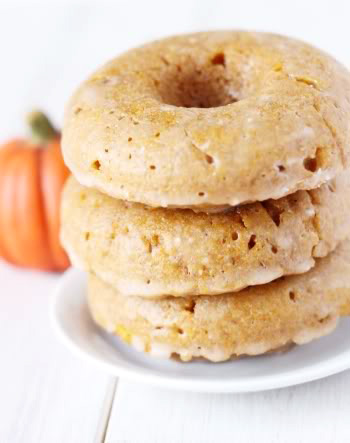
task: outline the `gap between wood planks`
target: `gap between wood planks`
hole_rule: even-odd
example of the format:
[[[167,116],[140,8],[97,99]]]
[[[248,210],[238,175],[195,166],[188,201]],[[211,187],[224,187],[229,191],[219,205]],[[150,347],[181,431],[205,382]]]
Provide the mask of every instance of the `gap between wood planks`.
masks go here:
[[[106,438],[107,431],[111,415],[112,408],[116,397],[117,389],[119,380],[118,378],[114,378],[110,380],[107,386],[105,398],[104,399],[100,417],[94,439],[94,443],[104,443]]]

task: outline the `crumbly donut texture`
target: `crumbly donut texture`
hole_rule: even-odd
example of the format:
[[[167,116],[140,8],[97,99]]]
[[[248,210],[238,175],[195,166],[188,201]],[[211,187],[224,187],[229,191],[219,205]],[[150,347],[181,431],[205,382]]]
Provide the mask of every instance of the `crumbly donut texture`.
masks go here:
[[[290,38],[272,34],[228,31],[224,32],[208,32],[174,37],[158,41],[130,51],[106,64],[82,84],[71,100],[66,112],[63,134],[63,151],[66,162],[78,180],[84,185],[97,188],[113,197],[160,207],[194,207],[198,210],[218,210],[241,203],[276,199],[302,189],[312,189],[329,180],[349,166],[350,80],[348,71],[330,56],[307,44]]]
[[[303,344],[329,333],[335,328],[339,316],[350,315],[350,242],[346,241],[334,252],[325,258],[319,259],[315,267],[307,273],[301,275],[286,277],[269,284],[247,288],[238,294],[232,294],[183,298],[170,297],[158,300],[150,300],[140,297],[123,297],[93,274],[89,276],[88,295],[89,305],[93,317],[98,324],[111,333],[117,334],[124,340],[138,349],[157,356],[169,357],[173,354],[179,355],[182,360],[189,360],[195,357],[202,357],[214,361],[223,361],[233,356],[262,354],[291,343]]]
[[[157,209],[108,197],[95,190],[82,187],[73,177],[68,181],[62,198],[62,226],[61,239],[74,264],[94,273],[113,287],[121,294],[154,297],[168,295],[177,296],[215,294],[238,291],[247,286],[267,283],[284,275],[307,272],[315,263],[314,258],[324,256],[334,249],[341,241],[350,236],[350,174],[344,173],[337,178],[312,191],[301,191],[276,201],[272,200],[237,207],[226,213],[214,214],[195,213],[188,209]]]

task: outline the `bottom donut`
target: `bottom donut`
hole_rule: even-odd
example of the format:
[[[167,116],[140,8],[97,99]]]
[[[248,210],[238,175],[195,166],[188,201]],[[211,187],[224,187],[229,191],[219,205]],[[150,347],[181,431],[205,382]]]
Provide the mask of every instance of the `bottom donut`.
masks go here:
[[[328,334],[335,329],[339,317],[350,315],[350,241],[346,241],[327,257],[320,259],[312,270],[304,274],[282,278],[271,283],[247,288],[238,293],[180,298],[169,297],[154,299],[121,295],[93,274],[89,275],[88,292],[88,302],[91,313],[96,323],[109,332],[119,335],[122,339],[137,349],[161,357],[177,356],[185,362],[193,358],[200,357],[216,362],[243,355],[259,355],[295,344],[299,345]]]

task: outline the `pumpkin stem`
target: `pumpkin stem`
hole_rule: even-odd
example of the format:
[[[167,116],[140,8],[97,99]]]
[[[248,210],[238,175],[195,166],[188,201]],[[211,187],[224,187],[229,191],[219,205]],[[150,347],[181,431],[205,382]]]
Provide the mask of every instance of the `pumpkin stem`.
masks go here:
[[[43,112],[39,111],[31,111],[27,116],[27,121],[31,130],[31,136],[34,143],[43,143],[55,138],[58,134],[54,127],[48,118]]]

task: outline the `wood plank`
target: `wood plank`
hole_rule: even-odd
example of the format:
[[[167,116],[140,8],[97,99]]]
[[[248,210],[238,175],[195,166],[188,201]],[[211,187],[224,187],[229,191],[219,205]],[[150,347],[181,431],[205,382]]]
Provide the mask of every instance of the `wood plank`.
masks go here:
[[[0,348],[1,352],[0,379],[0,442],[9,443],[48,443],[93,442],[96,434],[105,402],[106,393],[111,391],[110,378],[72,356],[54,337],[49,321],[49,304],[53,288],[57,280],[57,276],[16,270],[0,262]]]
[[[235,395],[231,394],[200,394],[177,392],[119,380],[118,395],[113,406],[106,439],[107,443],[125,442],[180,443],[227,443],[231,442],[248,443],[256,442],[263,443],[296,443],[343,442],[350,441],[350,428],[348,420],[350,413],[350,371],[330,378],[296,387],[261,393]]]

